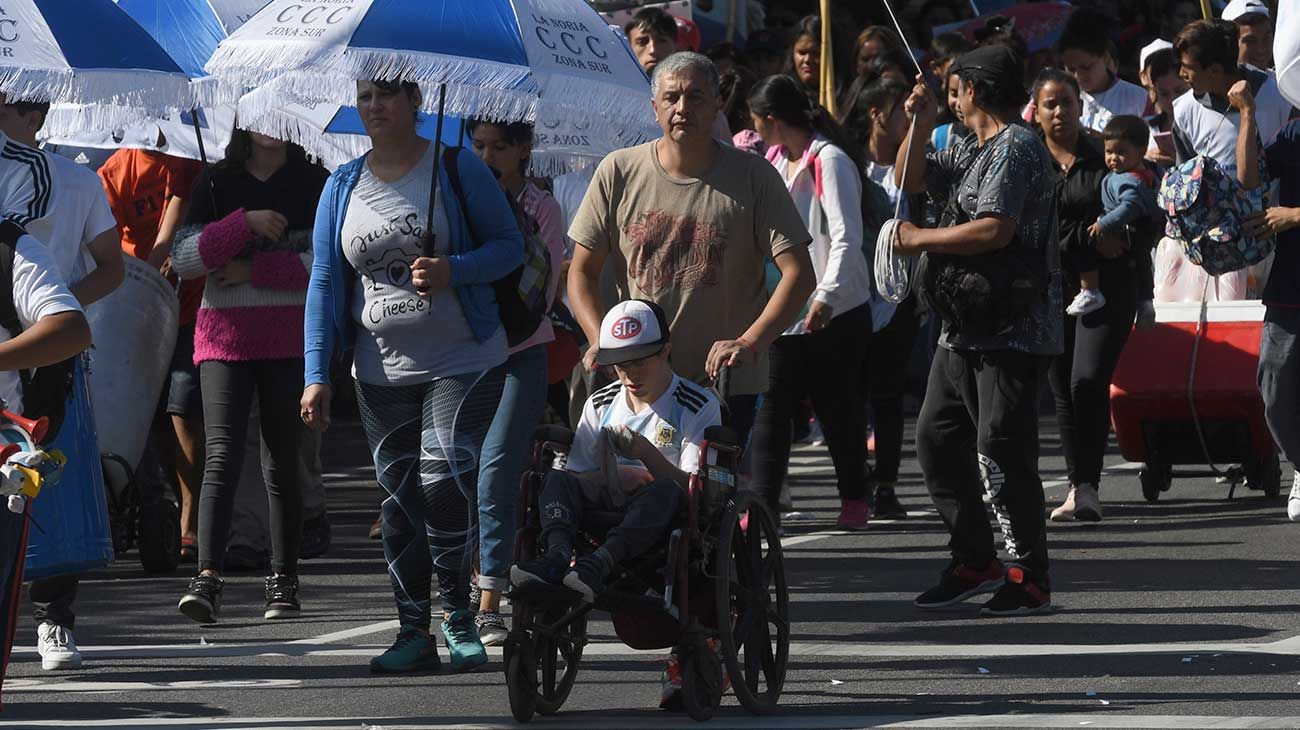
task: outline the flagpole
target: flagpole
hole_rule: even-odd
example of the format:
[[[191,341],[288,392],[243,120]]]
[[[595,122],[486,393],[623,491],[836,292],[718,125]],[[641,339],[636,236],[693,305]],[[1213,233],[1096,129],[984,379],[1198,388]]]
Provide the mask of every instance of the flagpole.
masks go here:
[[[820,103],[832,116],[836,116],[835,81],[835,75],[831,25],[831,13],[830,0],[820,0],[821,24],[821,51]]]
[[[1200,4],[1204,20],[1212,20],[1213,16],[1211,4],[1210,0],[1200,0]]]

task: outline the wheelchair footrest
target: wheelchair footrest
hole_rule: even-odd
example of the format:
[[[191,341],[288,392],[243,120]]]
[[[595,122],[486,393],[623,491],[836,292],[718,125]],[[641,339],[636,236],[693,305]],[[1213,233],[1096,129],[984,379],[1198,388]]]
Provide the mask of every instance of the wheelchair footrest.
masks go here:
[[[564,586],[538,582],[530,582],[520,586],[516,586],[506,595],[511,602],[548,605],[561,604],[571,604],[580,600],[580,594]]]

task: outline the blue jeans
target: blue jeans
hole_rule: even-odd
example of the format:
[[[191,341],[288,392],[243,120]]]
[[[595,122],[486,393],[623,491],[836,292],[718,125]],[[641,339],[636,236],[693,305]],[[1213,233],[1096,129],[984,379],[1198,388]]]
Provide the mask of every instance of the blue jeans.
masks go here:
[[[1270,430],[1285,459],[1295,465],[1300,459],[1300,309],[1269,306],[1266,311],[1261,340],[1258,374],[1258,384],[1265,406],[1266,419]]]
[[[483,443],[478,480],[478,512],[480,545],[479,586],[485,590],[503,591],[509,588],[509,568],[513,561],[516,503],[521,476],[529,454],[532,434],[544,415],[548,388],[546,345],[540,344],[511,355],[505,364],[505,379],[499,405]]]

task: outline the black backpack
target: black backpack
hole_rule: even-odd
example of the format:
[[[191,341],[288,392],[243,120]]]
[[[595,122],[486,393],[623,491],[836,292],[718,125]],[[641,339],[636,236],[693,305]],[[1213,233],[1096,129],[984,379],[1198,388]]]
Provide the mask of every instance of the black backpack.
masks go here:
[[[23,416],[30,419],[47,418],[49,425],[46,435],[39,445],[47,445],[54,441],[64,421],[67,402],[73,390],[73,377],[76,357],[58,363],[30,370],[19,370],[23,399]],[[13,298],[13,279],[15,255],[18,240],[27,233],[17,222],[7,219],[0,222],[0,281],[5,282],[0,288],[0,325],[8,331],[11,337],[16,337],[23,331]]]
[[[514,199],[507,193],[506,198],[510,205],[524,240],[524,261],[520,266],[493,284],[501,322],[506,333],[508,345],[512,347],[523,342],[533,335],[551,308],[547,295],[549,280],[553,274],[545,243],[541,238],[537,222],[525,213]],[[453,191],[460,205],[476,246],[481,243],[470,216],[458,170],[458,155],[461,148],[449,147],[445,150],[444,164]]]

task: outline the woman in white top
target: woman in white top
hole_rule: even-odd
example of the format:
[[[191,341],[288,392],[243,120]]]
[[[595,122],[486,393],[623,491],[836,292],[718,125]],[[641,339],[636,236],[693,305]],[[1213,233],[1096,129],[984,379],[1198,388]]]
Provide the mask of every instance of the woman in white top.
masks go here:
[[[919,327],[917,297],[913,294],[896,305],[879,296],[872,299],[873,329],[862,379],[863,395],[870,399],[876,458],[873,471],[873,517],[891,519],[906,518],[906,512],[897,499],[895,488],[901,464],[904,431],[903,396],[906,385],[907,367]],[[898,150],[909,132],[909,121],[903,104],[910,93],[909,86],[893,80],[881,79],[863,89],[848,109],[845,120],[867,160],[866,173],[868,180],[879,185],[887,199],[887,210],[879,217],[888,218],[913,219],[909,198],[898,189],[894,176],[894,164]],[[868,239],[874,239],[876,232],[868,231]]]
[[[813,238],[810,252],[818,284],[799,320],[792,323],[771,348],[770,385],[757,416],[752,436],[754,489],[775,509],[788,462],[793,417],[801,400],[808,396],[822,425],[835,468],[842,507],[838,524],[847,529],[865,529],[869,512],[865,472],[865,421],[859,381],[871,324],[869,272],[863,250],[861,163],[848,137],[824,110],[812,104],[798,83],[789,77],[773,76],[758,82],[748,98],[755,128],[768,146],[768,158],[781,174]]]

